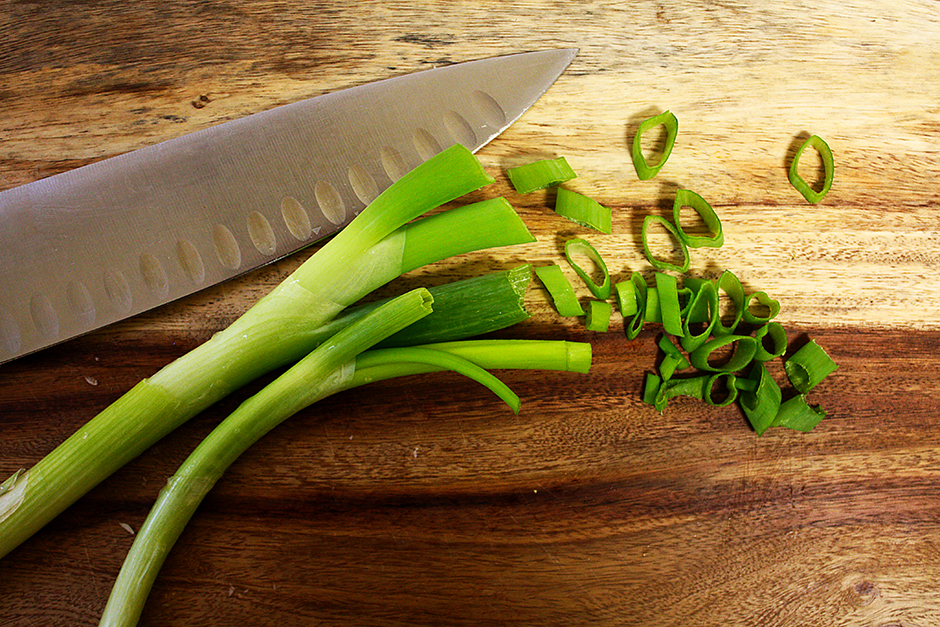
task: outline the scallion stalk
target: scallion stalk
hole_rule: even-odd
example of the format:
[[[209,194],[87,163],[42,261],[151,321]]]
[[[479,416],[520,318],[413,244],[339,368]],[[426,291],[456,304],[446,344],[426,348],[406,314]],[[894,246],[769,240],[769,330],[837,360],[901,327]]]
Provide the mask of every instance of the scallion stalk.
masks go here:
[[[229,466],[260,437],[304,407],[327,396],[362,385],[395,377],[449,369],[465,374],[491,388],[517,412],[519,399],[486,370],[512,368],[586,372],[590,365],[590,345],[569,342],[484,340],[433,344],[424,346],[377,349],[356,353],[368,342],[375,342],[379,332],[375,324],[383,323],[382,332],[387,332],[391,326],[380,309],[367,314],[343,330],[238,408],[205,439],[168,482],[138,533],[115,583],[100,624],[107,627],[131,626],[137,623],[154,581],[166,557],[201,502]],[[396,299],[380,307],[387,308],[400,301]]]
[[[187,420],[241,386],[271,370],[293,363],[314,348],[309,339],[313,332],[351,304],[403,272],[403,259],[410,265],[430,263],[442,258],[423,241],[407,234],[433,223],[442,243],[454,236],[446,211],[410,224],[415,217],[494,181],[465,147],[454,145],[431,158],[394,183],[346,227],[232,325],[131,389],[30,469],[18,475],[14,483],[0,497],[0,557],[8,553],[97,484]],[[461,238],[461,247],[468,250],[518,243],[519,228],[495,232],[473,229],[480,240]],[[506,207],[495,206],[495,213],[506,212]],[[524,241],[532,241],[523,225]],[[463,215],[457,214],[456,222],[464,224]]]

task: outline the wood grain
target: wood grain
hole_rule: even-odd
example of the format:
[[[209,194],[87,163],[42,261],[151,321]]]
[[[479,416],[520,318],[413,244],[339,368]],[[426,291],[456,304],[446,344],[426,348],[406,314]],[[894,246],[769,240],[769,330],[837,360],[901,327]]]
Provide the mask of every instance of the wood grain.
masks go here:
[[[546,96],[479,155],[498,182],[481,194],[507,196],[540,242],[438,263],[385,287],[384,294],[525,262],[559,262],[563,240],[576,233],[593,241],[617,278],[646,267],[636,236],[644,215],[668,211],[677,187],[696,189],[718,209],[727,235],[724,248],[693,253],[693,273],[710,276],[726,268],[781,300],[781,317],[796,344],[813,336],[841,365],[812,395],[830,414],[812,434],[775,431],[757,439],[739,410],[677,400],[661,416],[638,401],[643,377],[656,361],[655,326],[629,342],[618,325],[608,334],[587,334],[579,321],[557,319],[538,284],[526,296],[532,318],[499,336],[590,341],[595,357],[591,375],[503,372],[524,406],[516,417],[472,384],[446,374],[398,380],[328,399],[279,427],[241,458],[204,502],[161,572],[141,625],[714,625],[923,626],[940,624],[936,582],[940,576],[940,453],[936,432],[940,383],[940,195],[940,15],[935,2],[862,0],[854,3],[619,2],[557,3],[247,2],[28,3],[2,0],[0,13],[0,190],[300,98],[424,68],[521,50],[576,45],[581,54]],[[223,328],[313,252],[307,251],[165,307],[0,367],[0,476],[31,465],[132,385]],[[166,479],[213,426],[265,381],[258,381],[198,417],[122,469],[0,562],[0,626],[96,624],[132,537]],[[511,164],[564,154],[580,176],[569,185],[614,209],[614,233],[602,237],[553,215],[551,192],[517,196],[502,173]],[[680,118],[680,142],[660,177],[641,183],[632,172],[626,144],[640,120],[667,107]],[[822,205],[809,206],[789,187],[785,171],[800,137],[822,134],[836,152],[836,184]]]

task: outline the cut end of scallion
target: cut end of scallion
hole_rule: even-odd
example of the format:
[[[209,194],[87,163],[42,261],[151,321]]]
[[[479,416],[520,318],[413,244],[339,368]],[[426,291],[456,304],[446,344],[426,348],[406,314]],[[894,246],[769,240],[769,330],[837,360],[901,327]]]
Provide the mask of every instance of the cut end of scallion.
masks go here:
[[[508,169],[507,174],[516,191],[523,194],[555,186],[563,182],[576,178],[576,174],[569,165],[564,157],[553,159],[547,159],[534,162]]]

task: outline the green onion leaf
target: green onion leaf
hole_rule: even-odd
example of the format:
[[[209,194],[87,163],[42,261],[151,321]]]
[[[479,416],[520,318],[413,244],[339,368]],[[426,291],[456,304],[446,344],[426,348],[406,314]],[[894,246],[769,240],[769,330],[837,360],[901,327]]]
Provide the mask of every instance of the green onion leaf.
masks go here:
[[[676,192],[673,210],[673,219],[679,235],[689,248],[710,247],[722,247],[724,240],[721,222],[713,208],[698,194],[688,189],[681,189]],[[683,207],[689,207],[695,210],[710,233],[706,236],[690,235],[683,230],[680,220],[681,211]]]
[[[576,273],[585,283],[593,295],[598,299],[605,300],[611,296],[611,281],[609,272],[603,259],[599,253],[590,243],[583,239],[576,238],[566,241],[564,249],[565,257]],[[574,261],[574,256],[579,254],[585,256],[591,260],[602,277],[601,284],[596,283],[588,272]]]
[[[518,193],[526,193],[554,186],[566,181],[574,179],[577,175],[571,168],[564,157],[542,160],[508,169],[507,174],[511,182]]]
[[[710,281],[692,282],[693,297],[688,307],[688,313],[683,319],[680,343],[686,351],[691,352],[697,349],[708,340],[718,319],[718,294],[714,283]],[[693,332],[692,325],[701,323],[704,322],[703,328],[697,333]],[[684,280],[684,286],[690,284],[690,279]]]
[[[679,292],[677,279],[673,276],[662,272],[655,273],[656,290],[658,295],[661,320],[665,331],[670,335],[679,336],[683,335],[682,317]]]
[[[788,346],[788,341],[785,329],[780,323],[774,322],[770,322],[755,331],[754,336],[757,341],[757,349],[754,359],[760,362],[765,362],[784,355]],[[769,338],[771,345],[769,349],[764,345]]]
[[[592,300],[588,304],[589,306],[586,315],[586,328],[591,331],[600,332],[608,332],[611,315],[611,305],[608,301]]]
[[[805,396],[801,394],[786,401],[781,404],[772,426],[780,426],[804,432],[810,431],[825,418],[826,412],[817,406],[809,406]]]
[[[615,284],[614,287],[617,297],[618,307],[621,313],[624,317],[631,316],[637,313],[638,308],[636,287],[631,280],[625,280]]]
[[[784,363],[785,370],[789,379],[798,392],[806,394],[822,381],[838,367],[824,349],[813,340],[811,340],[788,359]]]
[[[630,321],[626,331],[627,339],[635,339],[639,334],[642,329],[645,322],[646,307],[648,295],[650,291],[646,282],[642,275],[638,272],[634,271],[631,276],[630,280],[634,287],[634,295],[637,306],[637,310]]]
[[[665,164],[672,152],[678,131],[678,122],[676,116],[669,111],[665,111],[661,114],[648,118],[641,123],[633,139],[631,154],[634,167],[638,176],[642,180],[647,180],[654,177]],[[642,149],[642,134],[662,124],[666,132],[665,144],[658,162],[654,165],[648,164]]]
[[[652,373],[647,373],[644,383],[644,388],[642,396],[643,403],[656,406],[660,388],[663,382],[662,378],[656,374]],[[656,408],[663,411],[658,407]]]
[[[769,373],[763,363],[755,361],[746,379],[739,379],[738,388],[742,390],[739,404],[758,436],[762,435],[773,423],[776,419],[781,402],[782,394],[781,388]],[[743,381],[747,381],[748,385],[744,386]],[[749,390],[745,388],[754,388]]]
[[[720,276],[717,283],[718,293],[724,292],[730,299],[732,308],[730,321],[726,324],[720,308],[718,318],[713,329],[714,335],[718,336],[729,335],[733,333],[742,319],[745,306],[745,292],[740,280],[731,271],[725,270]]]
[[[703,392],[705,402],[710,406],[721,407],[727,406],[737,400],[738,394],[738,389],[736,385],[736,378],[734,374],[726,373],[717,373],[709,377],[704,387]],[[717,401],[714,395],[716,388],[723,379],[725,383],[724,387],[725,393],[725,397]]]
[[[755,325],[767,323],[778,315],[780,308],[779,302],[771,298],[764,291],[758,291],[750,294],[745,298],[745,302],[742,311],[742,320],[747,324]],[[752,304],[756,301],[756,307]]]
[[[671,270],[683,273],[689,270],[690,262],[689,251],[685,242],[674,225],[660,215],[649,215],[644,218],[641,234],[644,253],[647,259],[653,267],[659,270]],[[649,236],[651,227],[655,223],[660,224],[672,236],[678,247],[681,254],[681,262],[677,265],[666,260],[656,258],[651,251],[649,245]]]
[[[573,287],[564,274],[560,266],[555,264],[548,266],[535,267],[536,275],[548,291],[558,313],[564,317],[570,317],[586,315],[575,294]]]
[[[592,228],[609,235],[612,229],[612,221],[611,210],[591,198],[559,186],[557,192],[555,210],[558,214],[578,224]]]
[[[834,163],[832,151],[826,142],[817,135],[811,135],[800,147],[794,157],[789,170],[789,181],[801,194],[807,201],[814,204],[820,202],[830,189],[833,181]],[[799,173],[798,168],[800,159],[807,146],[811,146],[820,154],[824,170],[824,182],[818,191],[813,189]]]
[[[691,364],[700,370],[715,372],[735,372],[743,369],[752,361],[756,352],[757,342],[752,336],[726,335],[708,340],[703,345],[692,352],[689,357]],[[730,345],[733,353],[723,363],[715,364],[710,359],[713,353]]]

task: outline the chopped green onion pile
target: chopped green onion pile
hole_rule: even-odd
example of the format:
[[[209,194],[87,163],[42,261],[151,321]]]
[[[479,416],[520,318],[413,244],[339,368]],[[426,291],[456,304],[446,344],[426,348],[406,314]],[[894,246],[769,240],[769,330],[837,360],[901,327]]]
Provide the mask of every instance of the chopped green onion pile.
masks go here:
[[[785,328],[773,319],[780,313],[780,303],[763,291],[747,292],[735,273],[725,269],[714,281],[686,275],[691,265],[690,249],[724,245],[723,225],[716,211],[701,195],[689,189],[679,189],[674,196],[672,221],[660,215],[646,215],[639,235],[646,259],[654,269],[652,286],[639,271],[620,281],[612,282],[607,266],[592,244],[575,237],[565,243],[565,259],[594,297],[584,311],[574,287],[557,264],[535,269],[561,316],[584,316],[587,330],[607,332],[612,308],[604,307],[612,294],[624,319],[626,337],[635,339],[646,323],[661,324],[664,332],[659,344],[663,354],[656,373],[648,372],[642,398],[662,412],[672,397],[687,396],[701,399],[710,405],[725,406],[737,401],[759,436],[775,425],[808,432],[826,413],[808,404],[806,394],[836,369],[836,364],[814,340],[783,361],[786,375],[797,395],[784,401],[783,391],[764,365],[775,359],[784,359],[789,346]],[[631,157],[640,180],[654,178],[673,151],[679,125],[675,115],[668,111],[643,121],[634,136]],[[833,156],[827,144],[815,134],[800,147],[790,167],[790,182],[811,202],[819,202],[832,184]],[[560,187],[556,201],[557,214],[609,234],[610,211],[590,199]],[[826,179],[820,191],[813,190],[798,174],[799,158],[810,145],[822,156]],[[649,165],[642,151],[642,134],[662,124],[667,134],[659,162]],[[650,240],[655,228],[670,237],[674,243],[672,259],[655,254]],[[572,258],[573,251],[587,255],[603,278],[600,284]],[[687,208],[695,212],[698,224],[689,225],[682,215]],[[720,302],[730,303],[730,312],[721,311]],[[698,373],[678,376],[691,367]],[[544,169],[543,161],[532,165]]]

